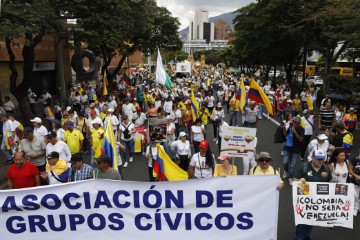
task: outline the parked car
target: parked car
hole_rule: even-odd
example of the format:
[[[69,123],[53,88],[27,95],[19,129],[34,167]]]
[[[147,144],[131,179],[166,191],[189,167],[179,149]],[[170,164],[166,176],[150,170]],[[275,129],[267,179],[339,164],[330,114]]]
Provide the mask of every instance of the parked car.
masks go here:
[[[315,76],[310,76],[306,81],[308,85],[312,85],[319,86],[323,85],[323,79],[319,76],[313,75]]]

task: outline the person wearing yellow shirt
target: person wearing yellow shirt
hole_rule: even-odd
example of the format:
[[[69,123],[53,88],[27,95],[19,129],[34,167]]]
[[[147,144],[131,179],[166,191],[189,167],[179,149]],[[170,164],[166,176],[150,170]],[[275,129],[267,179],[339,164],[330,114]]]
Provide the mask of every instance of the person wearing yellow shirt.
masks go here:
[[[219,156],[218,159],[220,160],[220,164],[216,164],[214,171],[214,177],[225,176],[232,176],[237,175],[237,168],[235,165],[231,164],[231,157],[227,156]]]
[[[91,146],[91,164],[93,167],[94,163],[94,159],[99,157],[101,154],[101,148],[104,142],[104,136],[105,132],[101,127],[102,123],[100,119],[98,118],[97,118],[90,123],[94,126],[93,127],[91,130],[90,144]]]
[[[182,114],[184,114],[184,113],[186,109],[186,107],[183,100],[185,99],[182,98],[178,103],[177,108],[180,109]]]
[[[152,96],[151,93],[150,94],[147,88],[145,91],[144,98],[145,109],[146,107],[147,109],[150,103],[155,101]]]
[[[82,133],[78,130],[74,128],[74,123],[71,121],[67,122],[66,125],[67,131],[66,129],[63,140],[68,146],[70,150],[71,154],[82,153],[82,147],[84,139],[84,137]]]
[[[207,128],[208,120],[210,116],[211,115],[209,111],[206,107],[206,103],[202,103],[201,105],[201,109],[199,111],[199,115],[198,115],[201,120],[202,120],[202,124],[204,125],[206,131]]]
[[[230,100],[229,104],[230,106],[230,126],[237,126],[237,121],[240,108],[240,102],[237,98],[236,100],[235,94]]]
[[[294,109],[297,113],[300,113],[301,111],[301,99],[300,99],[298,94],[295,94],[295,98],[292,100],[292,104]]]
[[[250,169],[249,175],[279,175],[279,184],[277,188],[277,190],[281,190],[284,188],[284,184],[280,177],[279,171],[276,170],[269,164],[272,160],[269,153],[267,152],[260,152],[256,160],[258,162],[258,166],[254,167],[255,168]]]

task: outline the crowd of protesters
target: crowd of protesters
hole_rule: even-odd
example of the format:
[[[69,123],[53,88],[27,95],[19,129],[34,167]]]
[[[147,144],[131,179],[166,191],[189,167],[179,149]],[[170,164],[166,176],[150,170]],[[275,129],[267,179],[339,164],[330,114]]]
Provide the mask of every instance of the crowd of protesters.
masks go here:
[[[310,181],[297,170],[296,164],[299,160],[304,162],[300,165],[315,172],[323,171],[328,172],[328,177],[316,181],[351,182],[355,184],[355,216],[359,209],[360,175],[360,156],[351,155],[355,132],[358,127],[357,115],[360,111],[360,98],[355,98],[350,106],[345,106],[326,95],[323,99],[317,99],[319,88],[308,86],[299,92],[285,84],[277,85],[267,81],[229,72],[222,68],[208,67],[197,67],[189,79],[173,79],[173,89],[155,84],[154,77],[147,72],[135,72],[131,77],[132,83],[128,84],[121,78],[115,79],[108,95],[103,96],[103,81],[98,81],[94,86],[84,83],[69,87],[66,101],[61,106],[45,89],[39,97],[30,88],[27,95],[33,116],[32,126],[24,126],[14,118],[17,109],[7,96],[0,110],[0,119],[2,123],[2,140],[1,149],[6,159],[5,164],[11,164],[6,175],[9,188],[21,188],[49,184],[55,184],[97,178],[120,180],[122,176],[121,171],[129,166],[136,158],[134,154],[134,136],[139,128],[148,128],[147,121],[151,118],[166,118],[166,141],[162,141],[161,145],[176,164],[188,173],[189,179],[236,175],[239,172],[229,156],[216,156],[208,143],[212,141],[217,142],[220,152],[223,127],[230,126],[257,128],[262,117],[272,118],[279,122],[283,141],[283,167],[282,176],[291,185],[293,180]],[[251,81],[257,81],[274,106],[274,116],[268,116],[263,105],[249,100],[244,109],[240,109],[237,95],[241,78],[247,87]],[[255,152],[253,156],[243,158],[244,168],[243,175],[281,174],[270,166],[272,159],[268,152]],[[119,151],[119,171],[113,169],[108,156],[95,157],[97,148],[103,144],[105,131],[110,119]],[[157,155],[158,139],[155,132],[144,145],[142,153],[148,159],[149,181],[154,181],[153,168]],[[192,89],[200,106],[197,117],[194,121],[191,109],[191,93]],[[299,227],[296,234],[307,234],[311,229]],[[35,103],[41,98],[42,112],[36,112]],[[279,176],[278,191],[284,187],[284,183]],[[87,151],[90,155],[90,164],[84,163]],[[5,144],[9,136],[13,139],[12,144]],[[225,121],[226,115],[230,115],[230,122]],[[214,137],[210,139],[210,130]]]

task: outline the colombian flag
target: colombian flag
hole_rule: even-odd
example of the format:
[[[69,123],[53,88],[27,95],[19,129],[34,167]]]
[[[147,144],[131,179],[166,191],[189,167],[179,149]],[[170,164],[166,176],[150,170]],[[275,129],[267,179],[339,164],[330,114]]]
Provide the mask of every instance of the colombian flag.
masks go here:
[[[123,81],[127,84],[125,85],[130,86],[132,85],[130,79],[130,74],[129,69],[126,69],[126,70],[123,75]]]
[[[199,113],[200,106],[194,94],[194,91],[192,86],[191,91],[191,108],[193,119],[194,122],[198,117],[198,113]]]
[[[260,87],[254,79],[252,79],[249,90],[248,94],[248,98],[258,103],[264,104],[267,110],[270,115],[273,115],[273,107],[268,97]]]
[[[16,135],[21,136],[24,130],[24,128],[22,124],[18,124],[20,125],[15,129]]]
[[[161,181],[174,181],[187,180],[188,176],[187,172],[182,169],[172,161],[168,155],[166,154],[165,150],[158,145],[158,153],[156,161],[154,163],[153,171],[154,175],[156,175],[160,177]]]
[[[103,77],[103,96],[109,95],[108,94],[108,87],[107,89],[108,85],[107,78],[107,73],[106,75],[107,70],[105,69]]]
[[[112,126],[112,121],[110,117],[109,119],[105,133],[104,137],[104,141],[101,151],[103,152],[101,153],[106,155],[111,159],[112,167],[117,170],[118,168],[118,155],[117,151],[115,138],[114,133]]]
[[[5,144],[7,148],[7,149],[11,149],[11,146],[14,142],[14,138],[12,136],[11,132],[6,132],[5,140],[6,138]]]

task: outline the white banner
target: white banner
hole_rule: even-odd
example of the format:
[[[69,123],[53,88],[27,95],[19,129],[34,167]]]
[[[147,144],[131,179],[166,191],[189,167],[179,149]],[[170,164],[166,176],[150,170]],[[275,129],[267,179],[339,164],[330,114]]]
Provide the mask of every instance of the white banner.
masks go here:
[[[354,184],[309,182],[305,184],[298,182],[293,182],[292,186],[294,215],[295,215],[295,225],[302,224],[327,227],[339,226],[353,229],[354,194]]]
[[[256,147],[256,128],[233,127],[229,126],[230,127],[225,127],[222,131],[221,151],[221,155],[231,156],[236,157],[248,156],[249,157],[253,155]]]
[[[278,176],[239,176],[160,183],[147,183],[101,180],[91,180],[82,182],[20,190],[9,190],[0,192],[1,214],[0,212],[1,239],[22,240],[62,240],[66,239],[109,240],[119,239],[126,240],[142,239],[153,240],[170,240],[198,239],[217,240],[221,239],[232,240],[277,240],[278,204]]]

